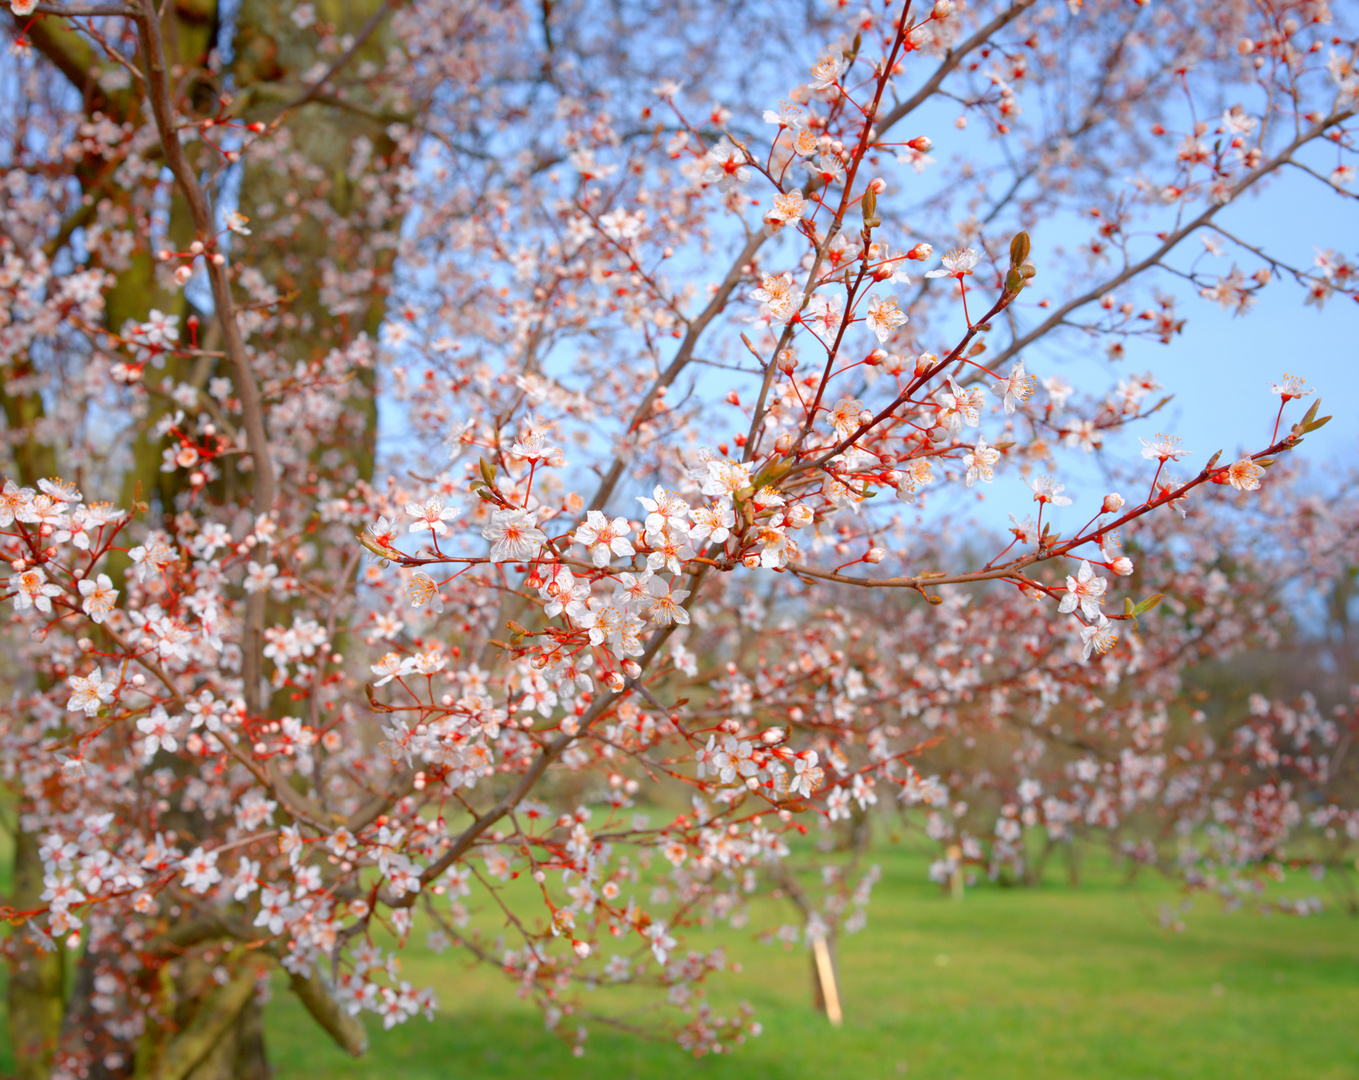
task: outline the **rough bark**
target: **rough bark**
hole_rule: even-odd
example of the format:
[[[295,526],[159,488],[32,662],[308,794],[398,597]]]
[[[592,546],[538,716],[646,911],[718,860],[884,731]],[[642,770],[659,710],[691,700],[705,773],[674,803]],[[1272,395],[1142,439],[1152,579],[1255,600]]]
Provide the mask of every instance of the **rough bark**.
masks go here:
[[[65,955],[62,951],[45,951],[33,944],[20,929],[9,941],[10,965],[7,998],[10,1039],[14,1053],[17,1080],[47,1080],[62,1026]],[[10,904],[19,911],[39,906],[43,875],[37,840],[25,831],[17,830],[14,860],[14,886]]]
[[[296,329],[272,344],[291,360],[311,359],[365,331],[374,335],[382,317],[393,250],[370,248],[367,234],[396,224],[387,220],[354,230],[353,221],[364,194],[346,171],[356,136],[369,138],[375,161],[393,154],[386,121],[318,100],[297,107],[289,125],[299,133],[294,146],[322,179],[314,192],[349,229],[340,240],[320,222],[302,230],[287,249],[251,260],[287,293]],[[252,967],[235,970],[226,986],[206,992],[199,964],[175,961],[175,974],[163,967],[152,990],[173,1022],[144,1036],[140,1046],[100,1047],[92,1075],[182,1078],[188,1080],[265,1080],[269,1075]],[[11,939],[8,1014],[19,1078],[47,1078],[56,1046],[91,1050],[96,1024],[91,1002],[99,955],[81,955],[69,998],[64,997],[65,953],[42,951],[17,934]],[[249,119],[278,117],[280,104],[295,96],[301,74],[317,62],[314,40],[288,18],[289,6],[246,0],[237,18],[234,80]],[[109,96],[92,75],[100,60],[84,37],[49,19],[35,22],[30,38],[47,59],[82,93],[84,111],[141,121],[141,100],[131,93]],[[217,44],[219,12],[216,0],[175,0],[165,7],[161,30],[169,63],[200,74],[189,88],[190,101],[210,103],[218,91],[204,67],[208,52]],[[105,326],[116,333],[127,320],[143,321],[152,307],[181,317],[181,328],[195,311],[184,293],[157,287],[153,251],[138,250],[106,297]],[[183,474],[160,472],[162,441],[149,434],[157,416],[171,405],[153,399],[151,414],[137,429],[123,483],[125,506],[139,487],[156,516],[174,514]],[[45,418],[40,394],[7,395],[0,391],[0,402],[20,483],[61,472],[57,452],[31,435]],[[353,430],[338,444],[360,479],[372,476],[376,429],[374,386],[371,376],[356,383],[347,406]],[[370,270],[373,284],[367,310],[338,319],[320,299],[318,267],[326,259],[341,272]],[[272,167],[246,159],[241,186],[241,212],[253,217],[264,201],[283,206],[291,181]],[[43,872],[36,838],[20,831],[15,850],[13,908],[39,907]],[[299,994],[318,1021],[350,1054],[365,1049],[362,1028],[337,1015],[328,992],[303,980]],[[318,4],[319,15],[354,32],[384,5],[379,0]],[[212,375],[230,374],[217,363],[171,359],[164,374],[202,387]],[[183,250],[194,233],[182,196],[177,193],[170,208],[169,239]],[[83,188],[95,198],[123,198],[94,165],[76,168]],[[380,61],[390,43],[380,27],[352,59]],[[239,478],[228,468],[216,494],[229,500]],[[82,222],[72,221],[57,242],[59,247]],[[209,313],[198,313],[208,335]]]

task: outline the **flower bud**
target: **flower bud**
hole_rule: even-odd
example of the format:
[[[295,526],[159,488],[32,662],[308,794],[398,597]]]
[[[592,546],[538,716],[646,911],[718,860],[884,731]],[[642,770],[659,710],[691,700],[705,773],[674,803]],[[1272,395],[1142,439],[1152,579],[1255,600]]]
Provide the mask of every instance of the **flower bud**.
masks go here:
[[[885,558],[887,553],[883,548],[875,546],[868,551],[864,557],[864,561],[869,563],[876,564],[881,563]]]
[[[1134,565],[1131,559],[1125,556],[1120,556],[1111,563],[1111,568],[1116,575],[1121,577],[1126,576],[1130,576],[1134,571]]]
[[[925,153],[932,149],[932,140],[928,137],[923,135],[912,139],[907,142],[907,146],[921,153]]]
[[[877,201],[875,188],[871,183],[861,200],[861,207],[865,229],[875,228],[881,224],[881,220],[876,213]]]
[[[617,671],[613,671],[606,676],[605,682],[609,689],[615,693],[621,692],[625,686],[625,681],[623,675]],[[563,722],[563,730],[565,730],[566,722]]]
[[[930,259],[933,253],[933,249],[930,244],[921,242],[917,244],[907,252],[907,258],[912,260],[923,261]]]
[[[953,5],[952,0],[936,0],[932,10],[932,17],[940,21],[948,19],[953,11]]]
[[[1125,501],[1122,496],[1116,493],[1111,493],[1105,496],[1102,506],[1102,512],[1107,513],[1115,513],[1125,505]]]
[[[622,663],[622,668],[625,674],[628,678],[635,679],[641,675],[642,669],[634,660],[627,658]]]

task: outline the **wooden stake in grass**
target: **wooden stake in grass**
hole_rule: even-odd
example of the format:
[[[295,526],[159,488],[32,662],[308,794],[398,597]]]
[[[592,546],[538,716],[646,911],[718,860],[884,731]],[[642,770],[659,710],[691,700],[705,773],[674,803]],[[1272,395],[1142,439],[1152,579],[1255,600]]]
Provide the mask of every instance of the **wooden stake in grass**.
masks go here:
[[[812,939],[812,946],[823,999],[827,1016],[832,1026],[838,1028],[842,1022],[842,1014],[837,984],[829,950],[824,936],[818,936]]]
[[[947,857],[954,866],[950,874],[950,883],[953,900],[959,901],[964,897],[964,880],[961,866],[962,850],[960,846],[954,845],[948,848],[946,852]]]

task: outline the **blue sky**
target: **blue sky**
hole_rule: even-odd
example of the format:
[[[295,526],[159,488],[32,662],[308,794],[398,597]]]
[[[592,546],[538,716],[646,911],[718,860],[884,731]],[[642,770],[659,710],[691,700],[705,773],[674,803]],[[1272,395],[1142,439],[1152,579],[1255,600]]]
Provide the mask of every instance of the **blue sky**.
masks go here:
[[[1327,487],[1359,463],[1359,303],[1334,295],[1322,310],[1304,304],[1305,293],[1290,277],[1276,277],[1247,314],[1236,316],[1193,294],[1187,283],[1163,276],[1157,282],[1182,298],[1178,315],[1188,318],[1183,332],[1168,346],[1141,340],[1129,341],[1127,358],[1113,365],[1099,352],[1074,361],[1033,355],[1029,367],[1044,375],[1056,368],[1079,388],[1102,387],[1111,375],[1152,371],[1174,399],[1159,415],[1109,443],[1109,460],[1126,464],[1137,457],[1136,436],[1162,431],[1182,436],[1192,452],[1185,469],[1197,469],[1219,448],[1226,456],[1267,446],[1278,402],[1268,389],[1286,373],[1306,378],[1322,399],[1321,413],[1335,416],[1325,428],[1309,436],[1298,453],[1309,463],[1309,482]],[[1359,233],[1359,200],[1341,198],[1310,176],[1287,169],[1262,193],[1226,210],[1223,225],[1300,268],[1310,268],[1318,246],[1352,254]],[[1080,496],[1104,485],[1095,463],[1069,451],[1059,457],[1059,475],[1079,501],[1070,510],[1081,512]],[[1015,474],[999,476],[979,517],[987,524],[1002,525],[1008,512],[1022,508],[1024,493]],[[1249,252],[1241,259],[1229,250],[1200,266],[1226,275],[1235,261],[1247,275],[1261,265]],[[1314,398],[1291,404],[1284,420],[1297,419]],[[1199,240],[1182,245],[1188,254],[1203,249]],[[1175,263],[1183,268],[1189,257],[1179,257]]]

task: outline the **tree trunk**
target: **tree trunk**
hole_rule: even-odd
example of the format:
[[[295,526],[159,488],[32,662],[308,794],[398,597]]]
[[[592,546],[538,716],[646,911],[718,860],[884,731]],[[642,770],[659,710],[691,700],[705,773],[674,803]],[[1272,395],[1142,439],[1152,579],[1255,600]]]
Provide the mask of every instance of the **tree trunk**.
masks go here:
[[[314,360],[363,332],[377,335],[395,248],[370,243],[378,233],[396,234],[396,220],[356,212],[372,194],[361,185],[365,170],[351,175],[355,139],[366,138],[372,146],[370,171],[392,169],[396,148],[385,129],[396,118],[371,115],[313,101],[294,112],[292,153],[306,174],[321,178],[310,191],[299,191],[296,178],[273,161],[244,160],[239,209],[250,218],[261,214],[264,203],[286,208],[300,195],[324,202],[343,229],[299,212],[296,235],[274,246],[275,257],[252,249],[252,262],[290,298],[291,329],[271,339],[268,345],[289,362]],[[160,999],[168,1023],[134,1043],[108,1035],[93,1004],[96,977],[104,958],[87,950],[79,960],[69,1000],[64,996],[65,953],[41,951],[19,932],[11,942],[8,1013],[18,1077],[46,1080],[57,1047],[90,1061],[91,1078],[142,1077],[166,1080],[265,1080],[269,1075],[252,969],[239,964],[222,987],[190,956],[174,960],[177,973],[143,989]],[[235,92],[249,119],[273,120],[319,58],[314,34],[300,29],[289,17],[290,5],[243,0],[235,28]],[[107,95],[91,75],[101,60],[82,37],[50,18],[34,24],[33,42],[83,95],[85,110],[143,124],[139,101],[133,94]],[[210,49],[219,46],[220,11],[216,0],[172,0],[164,6],[163,34],[171,66],[202,73],[190,97],[210,101],[218,93],[203,65]],[[157,287],[152,251],[137,250],[106,297],[105,325],[116,333],[126,320],[143,321],[152,307],[188,320],[194,309],[184,292]],[[138,488],[159,513],[171,517],[184,490],[183,472],[160,472],[162,441],[152,434],[156,415],[174,406],[154,401],[130,448],[132,464],[123,481],[125,506]],[[61,472],[54,448],[29,435],[44,421],[43,398],[36,392],[11,396],[0,389],[0,400],[21,484]],[[339,452],[351,466],[353,480],[372,477],[377,414],[372,371],[352,383],[345,411],[348,427],[314,453]],[[19,831],[15,851],[13,908],[39,908],[43,874],[36,838]],[[369,295],[359,311],[334,316],[320,297],[321,268],[328,265],[341,273],[367,272]],[[357,0],[345,4],[321,0],[317,14],[354,34],[379,9],[383,0]],[[201,388],[218,372],[208,359],[170,360],[164,373]],[[193,234],[179,193],[171,199],[168,231],[172,246],[184,251]],[[392,40],[380,28],[350,61],[381,63]],[[227,495],[239,478],[227,468],[216,495]],[[92,198],[121,198],[102,178]],[[210,314],[202,312],[203,336],[213,333]],[[286,700],[273,702],[270,711],[285,716]],[[3,381],[25,373],[10,366]]]
[[[1071,888],[1079,888],[1081,883],[1079,855],[1074,840],[1067,841],[1066,852],[1068,871],[1068,883]]]
[[[18,1080],[47,1080],[61,1031],[66,960],[64,949],[49,950],[40,946],[24,928],[13,930],[8,946],[9,978],[6,997],[9,1029]],[[0,397],[8,428],[20,436],[12,450],[20,482],[27,486],[56,471],[54,448],[34,436],[45,415],[43,400],[36,391],[13,396],[0,387]],[[13,890],[8,902],[17,912],[40,908],[44,873],[39,851],[39,838],[24,829],[26,801],[21,794],[15,809],[15,843],[12,874]],[[16,372],[13,368],[4,374],[32,374],[31,367]]]
[[[65,950],[47,951],[34,944],[23,929],[17,929],[10,941],[10,969],[7,993],[8,1021],[18,1080],[47,1080],[62,1025]],[[13,893],[9,903],[18,911],[40,907],[43,888],[43,871],[36,838],[17,828],[14,861]]]

